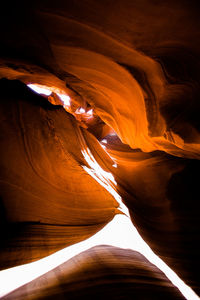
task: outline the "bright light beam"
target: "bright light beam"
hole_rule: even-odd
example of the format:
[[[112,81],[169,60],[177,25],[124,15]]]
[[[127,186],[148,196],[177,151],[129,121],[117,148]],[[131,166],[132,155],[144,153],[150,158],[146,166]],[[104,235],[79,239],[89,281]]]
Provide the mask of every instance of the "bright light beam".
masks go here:
[[[140,243],[143,241],[140,239],[135,239],[135,235],[137,235],[137,231],[129,224],[131,223],[130,219],[123,215],[116,215],[111,222],[106,225],[105,227],[90,238],[59,251],[49,256],[32,263],[27,264],[8,269],[0,272],[0,281],[1,285],[0,294],[0,298],[8,294],[18,288],[31,281],[48,272],[82,252],[99,245],[110,245],[116,247],[125,248],[129,248],[138,251],[141,247]]]
[[[70,97],[69,96],[65,94],[58,93],[56,94],[60,97],[64,104],[64,106],[68,106],[67,107],[71,105],[70,101]]]
[[[59,251],[49,256],[32,263],[27,264],[8,269],[0,272],[0,282],[1,284],[0,297],[5,296],[11,292],[41,276],[67,261],[77,255],[93,247],[100,245],[108,245],[125,249],[129,249],[140,252],[142,254],[153,264],[157,266],[169,279],[181,292],[187,300],[199,300],[199,297],[157,256],[153,252],[140,236],[130,219],[124,215],[116,215],[111,222],[106,225],[105,227],[90,238]]]
[[[93,114],[93,109],[90,109],[90,110],[85,113],[89,116],[92,116]]]
[[[28,84],[27,86],[31,89],[40,94],[43,94],[48,96],[51,95],[52,91],[46,87],[41,86],[34,84]]]
[[[73,257],[95,246],[105,244],[109,244],[112,239],[111,237],[113,236],[113,244],[116,244],[115,239],[119,243],[118,234],[114,226],[120,223],[116,220],[121,216],[117,215],[113,220],[105,226],[102,230],[98,232],[90,238],[78,243],[63,249],[49,256],[34,262],[12,268],[4,270],[0,272],[0,297],[5,296],[11,292],[24,285],[39,277],[55,268],[61,264],[64,263]],[[117,235],[115,236],[113,235],[113,231]]]
[[[85,113],[85,109],[81,107],[77,109],[76,108],[75,114],[84,114]]]
[[[49,96],[53,92],[57,94],[64,104],[64,106],[70,107],[69,106],[71,105],[70,101],[70,97],[63,92],[61,92],[63,91],[54,87],[50,87],[36,84],[28,84],[27,86],[31,89],[38,93],[39,94],[41,94]]]
[[[101,142],[102,143],[103,143],[107,144],[107,140],[106,139],[102,139]]]
[[[0,297],[2,297],[48,272],[82,252],[99,245],[109,245],[126,249],[131,249],[139,252],[145,256],[149,261],[160,269],[188,300],[198,300],[200,299],[191,288],[182,281],[173,270],[172,270],[155,254],[141,237],[131,221],[127,207],[123,203],[120,196],[115,189],[116,182],[112,174],[103,170],[99,165],[88,148],[82,151],[85,159],[91,168],[84,166],[83,167],[90,175],[113,195],[120,205],[120,209],[124,214],[115,215],[111,222],[107,224],[104,228],[88,239],[59,251],[49,256],[32,263],[27,264],[4,270],[0,272],[0,285],[1,283]]]
[[[119,210],[120,210],[126,215],[130,217],[129,212],[127,208],[122,201],[122,200],[121,196],[117,193],[115,187],[117,184],[112,174],[109,172],[104,171],[97,162],[88,147],[87,149],[81,151],[90,168],[86,167],[87,166],[82,166],[87,173],[91,176],[109,192],[116,200],[119,204]]]
[[[145,256],[148,260],[163,272],[173,285],[177,287],[184,297],[188,300],[195,300],[200,299],[196,293],[187,285],[178,276],[171,268],[154,253],[148,245],[142,238],[135,227],[131,221],[128,209],[122,201],[121,197],[116,191],[112,184],[117,185],[112,174],[104,171],[99,165],[92,154],[89,149],[82,151],[85,159],[90,166],[92,168],[90,169],[84,166],[83,167],[91,176],[111,193],[116,200],[120,204],[119,209],[127,216],[122,216],[117,219],[120,223],[117,223],[110,233],[110,240],[109,245],[115,246],[123,248],[128,248],[139,252]],[[109,224],[116,221],[115,217]],[[112,239],[117,236],[117,241]],[[124,228],[124,224],[126,224],[126,228]]]

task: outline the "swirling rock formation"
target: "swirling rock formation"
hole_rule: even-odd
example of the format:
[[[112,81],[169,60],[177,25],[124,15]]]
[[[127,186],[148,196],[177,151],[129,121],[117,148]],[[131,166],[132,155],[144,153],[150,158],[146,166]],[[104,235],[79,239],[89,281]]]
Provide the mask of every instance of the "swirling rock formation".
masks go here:
[[[118,204],[109,193],[88,175],[81,167],[84,163],[79,138],[81,132],[74,117],[65,112],[61,106],[53,106],[40,96],[36,95],[20,82],[10,82],[6,80],[1,80],[1,130],[2,134],[1,141],[1,203],[4,213],[1,220],[5,227],[9,224],[19,231],[21,242],[33,244],[33,253],[27,254],[28,258],[21,257],[17,253],[17,258],[22,264],[40,256],[40,243],[44,244],[44,256],[65,245],[67,235],[69,239],[67,245],[77,242],[94,233],[113,217]],[[31,235],[38,236],[40,240],[38,244],[31,240]],[[55,230],[57,237],[61,236],[57,243],[52,241],[55,237]],[[2,263],[7,264],[2,254]],[[24,233],[29,241],[23,238]],[[16,223],[22,224],[17,228]],[[43,224],[48,224],[44,229]],[[78,230],[75,226],[80,226]],[[51,246],[49,249],[48,242]],[[11,245],[7,246],[12,249]]]
[[[39,1],[16,3],[1,9],[0,23],[1,33],[0,67],[1,87],[1,107],[0,160],[1,166],[0,181],[2,244],[1,253],[1,269],[35,260],[64,247],[84,239],[97,231],[118,212],[116,201],[82,169],[82,165],[86,164],[81,153],[82,147],[80,141],[82,137],[100,165],[113,174],[118,185],[118,190],[130,211],[134,225],[156,253],[160,256],[190,285],[199,293],[198,265],[199,257],[199,188],[198,183],[200,142],[199,129],[199,97],[200,93],[199,76],[200,29],[198,3],[194,1],[157,1],[137,0],[62,1]],[[30,83],[36,83],[61,89],[70,96],[74,110],[78,107],[90,108],[94,109],[94,121],[87,125],[88,130],[80,128],[75,118],[59,106],[53,106],[40,96],[36,95],[24,85]],[[101,148],[94,135],[99,139],[105,137],[113,129],[121,140],[113,136],[107,136],[107,150],[117,163],[119,168],[113,168],[110,158]],[[152,299],[159,298],[156,289],[157,283],[153,285]],[[137,295],[138,299],[145,299],[140,285]],[[128,287],[123,285],[124,296]],[[171,297],[165,289],[166,299]],[[128,259],[137,254],[127,254]],[[131,289],[127,295],[135,295]],[[106,254],[102,253],[102,264]],[[120,257],[116,254],[116,261],[120,261]],[[77,270],[77,287],[79,275]]]

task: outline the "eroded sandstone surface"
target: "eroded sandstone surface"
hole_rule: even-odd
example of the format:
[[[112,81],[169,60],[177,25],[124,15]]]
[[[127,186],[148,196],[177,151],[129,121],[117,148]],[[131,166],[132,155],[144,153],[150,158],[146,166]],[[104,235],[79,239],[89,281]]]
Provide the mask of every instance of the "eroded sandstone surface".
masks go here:
[[[82,153],[83,145],[88,147],[101,167],[113,174],[117,184],[117,189],[130,212],[133,224],[155,252],[188,284],[199,293],[199,224],[199,157],[200,153],[199,116],[199,99],[200,91],[199,78],[200,30],[198,1],[123,1],[90,1],[39,1],[15,3],[1,9],[0,88],[0,169],[1,239],[0,261],[1,269],[31,262],[92,235],[99,230],[119,212],[117,202],[107,191],[85,172],[82,166],[87,164]],[[109,257],[115,255],[114,264],[116,273],[135,262],[142,268],[143,258],[139,264],[134,253],[124,253],[125,257],[116,250],[109,248],[109,255],[105,249],[95,249],[93,272],[98,269],[96,259],[101,255],[100,266],[103,276],[112,263]],[[62,89],[71,99],[71,114],[61,106],[49,103],[48,98],[37,95],[26,87],[30,82]],[[161,288],[167,300],[180,295],[162,287],[171,285],[159,272],[159,280],[150,287],[149,299],[160,299],[157,293],[157,287]],[[113,294],[114,299],[130,299],[123,295],[137,295],[138,299],[147,299],[142,286],[143,282],[140,276],[137,294],[124,283],[121,294]],[[81,107],[94,112],[92,121],[85,123],[75,118],[74,111]],[[78,288],[82,270],[76,270],[73,284]],[[102,138],[107,138],[106,153],[98,143]],[[153,280],[155,270],[149,265],[151,271],[146,284]],[[68,282],[61,294],[66,296],[70,290]],[[116,267],[118,261],[122,265],[121,254],[126,262],[122,267]],[[48,298],[54,297],[52,290],[48,288]],[[113,162],[109,154],[117,164],[117,168],[113,167]],[[132,280],[136,282],[137,275],[133,274]],[[116,283],[114,275],[109,282]],[[79,292],[72,299],[80,298]],[[64,281],[66,269],[61,276]]]

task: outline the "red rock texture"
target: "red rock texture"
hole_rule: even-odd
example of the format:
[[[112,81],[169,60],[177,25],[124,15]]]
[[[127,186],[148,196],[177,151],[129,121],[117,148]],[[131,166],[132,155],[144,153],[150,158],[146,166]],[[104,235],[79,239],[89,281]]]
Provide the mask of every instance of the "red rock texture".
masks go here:
[[[161,256],[186,282],[199,292],[199,204],[199,186],[198,182],[199,164],[199,99],[200,91],[199,78],[200,30],[198,1],[160,1],[134,0],[84,1],[38,1],[7,4],[0,11],[0,79],[0,98],[0,165],[1,229],[2,242],[0,265],[4,268],[35,260],[64,247],[86,238],[98,230],[117,213],[117,204],[113,197],[85,172],[81,166],[85,163],[81,150],[80,137],[91,150],[100,165],[113,174],[118,185],[118,190],[130,211],[133,223],[155,252]],[[59,88],[66,92],[71,98],[73,108],[82,107],[94,109],[94,122],[88,125],[88,130],[80,128],[76,119],[59,106],[53,106],[45,99],[28,90],[26,83],[36,83]],[[111,160],[103,151],[96,140],[105,137],[112,127],[122,141],[113,136],[108,136],[107,150],[118,163],[118,168],[114,169]],[[148,299],[160,299],[156,291],[159,284],[163,287],[163,282],[151,285],[152,294]],[[137,299],[147,299],[142,295],[143,287],[139,277]],[[133,289],[123,285],[124,295],[135,295]],[[130,299],[117,293],[112,299]],[[100,251],[102,256],[101,267],[106,254]],[[78,291],[72,300],[81,297]],[[77,286],[81,275],[77,272]],[[70,293],[68,286],[63,295]],[[166,288],[166,299],[171,299],[168,293]],[[50,298],[53,289],[48,289]],[[94,268],[98,269],[95,258]],[[130,260],[128,254],[126,265]],[[116,262],[122,259],[117,256]],[[147,281],[152,279],[152,273]],[[105,294],[110,292],[105,288]]]

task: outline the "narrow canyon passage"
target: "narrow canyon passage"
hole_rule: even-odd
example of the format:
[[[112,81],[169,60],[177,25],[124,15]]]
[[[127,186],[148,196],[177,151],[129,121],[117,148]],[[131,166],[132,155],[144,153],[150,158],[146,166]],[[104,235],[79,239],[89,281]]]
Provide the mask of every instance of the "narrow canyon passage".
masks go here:
[[[111,173],[105,172],[98,164],[88,148],[86,149],[83,148],[82,152],[86,161],[91,168],[82,167],[98,182],[111,193],[119,204],[119,208],[123,214],[117,215],[102,229],[93,236],[86,240],[62,250],[48,257],[27,265],[18,266],[4,271],[0,271],[0,280],[2,287],[0,297],[5,296],[20,287],[26,284],[53,269],[77,255],[95,246],[106,245],[137,251],[143,255],[153,264],[161,270],[172,283],[172,284],[176,286],[186,299],[191,300],[195,300],[200,299],[191,288],[182,281],[173,270],[168,267],[147,245],[131,222],[129,213],[127,208],[123,203],[119,194],[115,190],[112,185],[117,185]]]
[[[117,184],[112,173],[104,170],[98,163],[88,147],[80,126],[78,126],[76,130],[82,154],[86,163],[82,165],[84,170],[110,193],[114,197],[118,204],[118,212],[110,222],[98,232],[89,238],[59,251],[35,262],[0,271],[1,292],[0,295],[2,297],[8,295],[19,288],[17,297],[15,293],[8,298],[11,299],[18,297],[23,298],[23,286],[61,265],[77,255],[94,247],[104,245],[136,251],[143,255],[151,263],[161,270],[165,275],[187,300],[192,300],[199,299],[195,292],[180,279],[175,272],[166,265],[151,249],[142,238],[131,221],[129,210],[123,202],[121,197],[117,191]],[[41,94],[49,96],[52,92],[44,87],[36,85],[29,85],[30,88]],[[63,94],[59,97],[64,103],[63,107],[69,111],[70,109],[70,98]],[[109,156],[111,165],[113,170],[118,167],[115,161],[107,154],[105,144],[101,150],[107,156]],[[80,108],[79,112],[85,113],[84,108]],[[117,137],[116,134],[111,133],[111,137],[113,136]],[[103,161],[101,156],[101,162],[105,164],[107,161]],[[108,143],[105,138],[102,143]],[[20,287],[22,287],[22,293],[20,294]],[[101,146],[96,141],[96,145]],[[106,137],[109,141],[109,136]]]
[[[6,299],[62,299],[108,299],[123,300],[197,299],[200,294],[199,270],[200,266],[200,201],[199,177],[200,165],[200,75],[200,6],[197,0],[47,0],[23,1],[4,2],[0,12],[0,234],[0,294]],[[163,269],[167,266],[177,274],[167,272]]]

